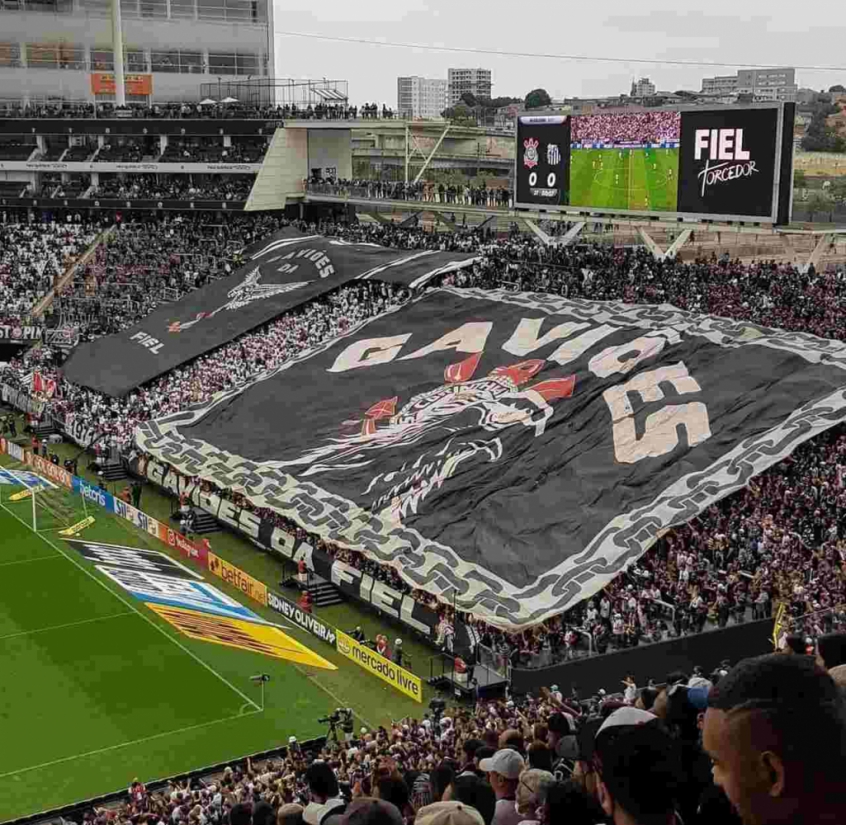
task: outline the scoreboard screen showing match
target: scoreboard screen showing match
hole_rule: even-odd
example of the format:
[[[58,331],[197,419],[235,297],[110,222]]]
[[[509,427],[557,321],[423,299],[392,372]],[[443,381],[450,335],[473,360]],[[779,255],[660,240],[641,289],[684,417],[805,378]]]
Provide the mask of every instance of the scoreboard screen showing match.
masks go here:
[[[762,104],[745,107],[729,106],[713,109],[656,109],[639,112],[613,112],[575,116],[557,115],[523,115],[518,117],[515,181],[516,207],[658,216],[682,216],[734,220],[789,222],[794,108],[793,104]],[[787,179],[780,188],[782,174]]]

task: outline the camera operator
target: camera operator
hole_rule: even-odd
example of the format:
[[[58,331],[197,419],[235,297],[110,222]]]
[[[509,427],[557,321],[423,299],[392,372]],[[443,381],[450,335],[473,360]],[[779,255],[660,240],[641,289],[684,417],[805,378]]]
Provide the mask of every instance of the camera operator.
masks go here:
[[[391,657],[391,661],[395,664],[399,666],[403,666],[403,652],[402,645],[403,643],[401,638],[396,638],[393,653]]]
[[[351,708],[336,708],[329,716],[317,719],[319,724],[329,724],[329,730],[326,737],[327,746],[330,741],[340,744],[337,730],[339,723],[344,735],[344,739],[348,742],[352,740],[354,731],[353,712]]]
[[[365,643],[366,637],[365,633],[362,630],[360,626],[356,626],[356,627],[349,635],[357,642],[361,644]]]

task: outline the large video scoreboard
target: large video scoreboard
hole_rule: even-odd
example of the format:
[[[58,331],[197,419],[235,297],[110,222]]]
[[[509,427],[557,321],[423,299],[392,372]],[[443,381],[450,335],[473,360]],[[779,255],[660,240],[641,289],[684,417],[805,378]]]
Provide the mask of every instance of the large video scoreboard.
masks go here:
[[[552,114],[518,115],[514,201],[517,208],[558,209],[563,211],[788,223],[791,210],[794,104],[755,104],[714,108],[656,109],[634,112],[613,112],[573,116]]]

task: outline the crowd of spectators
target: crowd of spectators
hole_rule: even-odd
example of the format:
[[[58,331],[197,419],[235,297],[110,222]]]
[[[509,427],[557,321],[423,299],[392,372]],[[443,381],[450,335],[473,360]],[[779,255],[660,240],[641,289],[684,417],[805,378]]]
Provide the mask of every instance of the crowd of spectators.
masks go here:
[[[134,163],[141,162],[145,157],[150,155],[144,141],[127,138],[123,138],[117,141],[104,143],[94,159],[95,162],[126,163]]]
[[[846,459],[846,434],[840,426],[802,446],[739,493],[720,502],[683,527],[671,530],[635,565],[591,599],[562,616],[518,635],[508,635],[465,616],[456,617],[422,590],[412,595],[440,610],[447,620],[474,623],[484,643],[516,664],[538,666],[587,653],[626,648],[772,615],[774,604],[787,604],[790,618],[817,613],[806,629],[812,636],[843,625],[846,596],[846,491],[843,476]],[[330,223],[301,228],[351,240],[381,243],[398,248],[432,248],[479,252],[476,266],[448,275],[445,282],[456,286],[546,292],[573,298],[671,304],[693,311],[750,320],[765,325],[845,339],[846,274],[837,271],[801,273],[793,267],[766,262],[745,264],[722,257],[701,258],[691,263],[654,259],[647,251],[588,244],[572,247],[547,247],[521,235],[498,241],[484,233],[428,233],[410,226]],[[370,285],[341,290],[197,360],[118,401],[66,384],[52,408],[59,416],[82,415],[99,423],[119,447],[129,448],[134,425],[243,381],[352,324],[406,298],[403,293]],[[76,296],[97,295],[105,308],[101,322],[90,334],[103,334],[132,324],[156,305],[150,301],[164,285],[181,294],[206,282],[206,267],[186,264],[178,253],[195,247],[193,227],[176,221],[161,228],[128,225],[75,282]],[[382,566],[358,553],[312,537],[280,515],[262,512],[283,527],[403,592],[412,592],[393,568]],[[107,304],[128,294],[136,296],[128,312]],[[19,365],[18,372],[25,375],[30,365]]]
[[[284,222],[272,216],[233,215],[225,222],[208,213],[119,222],[115,229],[97,249],[93,258],[85,267],[77,268],[72,278],[54,301],[53,312],[62,322],[82,327],[82,340],[88,340],[132,326],[166,300],[173,300],[216,279],[230,274],[241,264],[240,249],[277,228]]]
[[[247,199],[255,179],[255,175],[211,175],[195,176],[138,174],[124,177],[113,177],[101,176],[99,185],[92,190],[90,198],[102,198],[166,200],[170,199],[183,200],[214,200],[240,202]]]
[[[681,131],[681,116],[680,112],[656,111],[633,113],[616,113],[579,116],[571,119],[571,140],[573,144],[600,144],[608,146],[671,143],[679,143]]]
[[[0,324],[17,324],[28,316],[33,307],[54,285],[56,280],[74,260],[84,253],[100,231],[99,223],[79,222],[57,222],[1,223],[0,228]]]
[[[171,139],[158,162],[227,163],[260,163],[267,149],[267,141],[233,140],[229,146],[225,146],[222,142],[215,140],[179,140]]]
[[[504,186],[496,187],[485,185],[457,185],[422,181],[407,183],[400,181],[347,180],[329,179],[305,180],[306,191],[318,194],[327,194],[345,197],[350,197],[395,200],[413,200],[434,203],[447,203],[494,208],[509,208],[511,204],[511,190]]]
[[[83,103],[61,102],[38,104],[27,104],[10,101],[0,105],[0,117],[68,119],[93,118],[189,119],[292,119],[347,120],[360,118],[369,119],[393,119],[396,115],[394,110],[384,104],[366,103],[360,106],[346,103],[286,104],[277,106],[250,104],[238,101],[226,102],[210,99],[211,103],[161,103],[149,106],[144,104],[129,104],[122,106],[106,103]]]
[[[690,825],[832,825],[846,821],[846,797],[842,792],[846,758],[846,635],[824,637],[812,654],[775,653],[741,661],[731,669],[725,662],[710,672],[670,672],[661,684],[637,684],[633,678],[620,673],[624,689],[601,690],[591,697],[544,688],[536,696],[478,701],[473,709],[433,707],[419,718],[407,717],[384,725],[355,727],[341,742],[331,738],[301,743],[292,735],[274,758],[235,763],[216,773],[150,790],[136,778],[118,806],[85,812],[85,825],[173,824],[224,825],[488,825],[668,825],[678,821]]]

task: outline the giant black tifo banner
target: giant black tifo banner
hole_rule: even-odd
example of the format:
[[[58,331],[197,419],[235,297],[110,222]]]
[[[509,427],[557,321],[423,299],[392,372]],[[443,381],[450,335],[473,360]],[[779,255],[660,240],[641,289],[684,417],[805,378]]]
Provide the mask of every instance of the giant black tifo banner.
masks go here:
[[[138,446],[182,472],[246,494],[256,506],[273,508],[320,535],[392,565],[406,581],[504,628],[532,625],[589,597],[644,553],[663,529],[685,522],[791,452],[804,441],[846,419],[846,344],[681,311],[671,306],[637,306],[611,302],[571,301],[551,295],[439,289],[277,369],[243,390],[221,393],[207,404],[138,427]]]
[[[290,236],[277,237],[253,254],[249,263],[234,274],[158,309],[133,328],[77,347],[64,367],[64,377],[69,381],[118,397],[190,360],[224,344],[286,312],[352,280],[368,277],[418,288],[431,277],[471,263],[477,257],[471,254],[414,250],[402,251],[365,243],[353,243],[285,230]]]
[[[269,519],[263,518],[252,510],[241,508],[228,499],[206,491],[195,480],[182,476],[169,465],[144,456],[137,456],[128,463],[132,472],[171,492],[176,497],[187,496],[193,505],[209,513],[226,526],[243,534],[259,547],[283,559],[297,563],[302,559],[310,570],[331,583],[346,596],[367,603],[378,611],[402,623],[434,643],[438,637],[439,615],[435,610],[350,565],[295,537]],[[286,615],[326,641],[330,638],[309,617],[301,620],[292,616],[277,598],[275,605],[268,590],[268,606]],[[453,650],[457,652],[469,650],[472,646],[466,625],[459,623],[454,626]],[[334,635],[329,643],[334,644]]]

